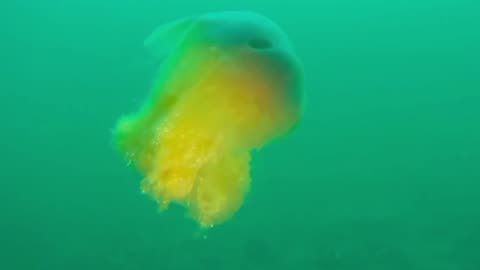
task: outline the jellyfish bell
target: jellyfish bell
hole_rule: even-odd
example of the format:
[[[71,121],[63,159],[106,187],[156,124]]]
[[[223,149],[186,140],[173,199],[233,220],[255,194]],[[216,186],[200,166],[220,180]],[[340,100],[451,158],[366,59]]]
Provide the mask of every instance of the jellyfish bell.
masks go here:
[[[167,54],[173,51],[181,52],[176,59],[178,65],[182,63],[182,57],[194,69],[192,65],[192,59],[196,58],[200,65],[210,60],[217,59],[217,68],[238,72],[238,77],[242,78],[255,76],[260,77],[262,81],[269,83],[279,96],[283,95],[284,99],[300,110],[302,102],[302,93],[303,73],[301,65],[289,39],[279,26],[269,19],[261,15],[251,12],[219,12],[181,19],[171,23],[158,27],[145,42],[145,46],[152,54],[163,58]],[[207,59],[200,60],[200,55]],[[194,51],[196,57],[191,56]]]
[[[208,226],[223,222],[239,209],[250,186],[250,153],[252,149],[261,147],[273,138],[286,133],[292,128],[301,116],[303,85],[303,74],[301,65],[285,33],[275,24],[263,16],[248,12],[221,12],[181,19],[158,27],[144,43],[153,56],[163,60],[152,87],[151,95],[138,112],[121,118],[117,124],[116,135],[118,147],[145,175],[143,190],[153,196],[165,209],[172,202],[179,202],[189,209],[191,214],[201,225]]]

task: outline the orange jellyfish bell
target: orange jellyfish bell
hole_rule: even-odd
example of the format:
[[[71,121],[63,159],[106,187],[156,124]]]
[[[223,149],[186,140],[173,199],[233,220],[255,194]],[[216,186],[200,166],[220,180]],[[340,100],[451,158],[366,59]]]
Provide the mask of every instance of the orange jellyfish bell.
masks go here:
[[[145,176],[142,184],[143,190],[157,200],[163,209],[173,202],[177,202],[185,206],[193,218],[203,226],[210,226],[221,223],[229,218],[239,209],[250,186],[250,169],[251,151],[262,146],[272,139],[289,132],[301,117],[303,93],[303,74],[301,66],[285,33],[275,24],[265,17],[249,12],[224,12],[207,14],[178,20],[159,27],[145,42],[147,49],[156,57],[163,59],[149,97],[138,112],[120,118],[115,130],[115,137],[118,148],[126,158],[133,162]]]

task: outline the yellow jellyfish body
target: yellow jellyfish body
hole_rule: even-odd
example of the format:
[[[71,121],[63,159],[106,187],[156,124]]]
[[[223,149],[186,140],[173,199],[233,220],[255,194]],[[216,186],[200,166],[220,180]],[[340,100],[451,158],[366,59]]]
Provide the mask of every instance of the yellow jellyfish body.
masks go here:
[[[164,209],[172,202],[178,202],[187,208],[191,216],[203,226],[210,226],[221,223],[233,215],[241,206],[250,185],[250,167],[251,151],[262,146],[273,138],[288,133],[301,117],[303,72],[300,64],[286,36],[279,27],[265,17],[249,12],[221,12],[181,19],[159,27],[144,43],[155,58],[164,59],[159,68],[149,97],[138,112],[120,118],[115,129],[115,137],[118,148],[127,159],[135,164],[145,177],[142,183],[143,191],[154,197]]]

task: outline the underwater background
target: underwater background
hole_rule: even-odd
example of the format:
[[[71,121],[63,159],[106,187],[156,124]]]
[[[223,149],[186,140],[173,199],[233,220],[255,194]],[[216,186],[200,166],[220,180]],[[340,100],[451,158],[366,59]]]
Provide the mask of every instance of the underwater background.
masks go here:
[[[395,269],[480,270],[480,2],[472,0],[411,0],[393,1],[313,0],[183,1],[123,0],[115,1],[7,0],[0,3],[0,150],[0,269],[303,269],[336,270],[357,269]],[[124,161],[113,146],[112,130],[118,117],[136,109],[148,92],[152,73],[152,62],[143,54],[143,41],[156,26],[179,17],[221,10],[252,10],[271,18],[287,32],[304,64],[306,76],[306,110],[300,125],[295,131],[254,154],[251,190],[244,205],[232,219],[205,232],[186,216],[184,209],[175,206],[160,214],[154,201],[140,192],[141,175]]]

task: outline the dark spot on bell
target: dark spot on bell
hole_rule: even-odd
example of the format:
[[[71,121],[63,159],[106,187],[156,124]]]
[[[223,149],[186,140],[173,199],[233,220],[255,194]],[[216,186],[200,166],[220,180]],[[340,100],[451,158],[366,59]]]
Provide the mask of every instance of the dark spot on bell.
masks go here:
[[[254,49],[263,50],[272,48],[272,44],[269,40],[265,39],[258,38],[256,39],[251,39],[248,43],[249,46]]]

